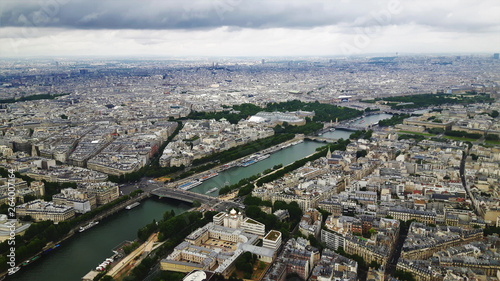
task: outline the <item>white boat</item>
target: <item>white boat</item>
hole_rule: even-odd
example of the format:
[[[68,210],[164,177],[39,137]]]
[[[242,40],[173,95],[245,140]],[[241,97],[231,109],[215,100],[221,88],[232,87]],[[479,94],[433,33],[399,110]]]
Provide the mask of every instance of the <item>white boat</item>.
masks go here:
[[[245,161],[238,166],[242,167],[246,167],[251,165],[257,162],[254,160],[248,160],[250,161]]]
[[[110,264],[114,262],[114,259],[112,258],[106,258],[106,260],[104,260],[100,265],[96,267],[96,271],[104,271],[109,265],[110,267]]]
[[[211,189],[206,192],[206,194],[208,194],[216,191],[217,190],[219,189],[216,187],[215,187]]]
[[[87,225],[86,226],[80,227],[79,232],[82,232],[98,224],[100,222],[96,221],[93,221],[91,222]]]
[[[138,202],[134,202],[136,203],[133,203],[127,206],[126,207],[125,209],[129,210],[141,204]]]
[[[270,154],[263,154],[265,155],[261,155],[256,158],[256,161],[261,161],[270,157]]]
[[[13,268],[12,268],[8,270],[8,275],[10,275],[14,274],[20,270],[20,267],[18,266]]]
[[[202,177],[200,180],[200,181],[204,181],[214,177],[218,175],[218,174],[219,173],[216,172],[212,173]]]
[[[246,167],[251,165],[268,158],[270,157],[270,154],[266,154],[260,155],[261,154],[256,154],[243,160],[239,165],[241,167]]]
[[[188,190],[193,188],[197,186],[203,184],[201,183],[203,182],[197,180],[187,183],[184,184],[179,186],[179,189],[186,190]]]

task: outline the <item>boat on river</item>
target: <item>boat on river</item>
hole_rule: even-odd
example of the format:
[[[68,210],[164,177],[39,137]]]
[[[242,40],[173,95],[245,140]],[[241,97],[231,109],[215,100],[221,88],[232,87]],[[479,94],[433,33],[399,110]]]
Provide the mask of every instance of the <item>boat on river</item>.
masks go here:
[[[96,225],[100,222],[97,221],[93,221],[91,222],[87,225],[86,226],[80,227],[79,232],[83,232]]]
[[[206,192],[206,194],[208,194],[216,191],[217,190],[219,189],[216,187],[215,187],[211,189]]]
[[[141,204],[138,202],[134,202],[136,203],[133,203],[125,207],[125,209],[129,210],[133,208],[138,206],[139,205]]]

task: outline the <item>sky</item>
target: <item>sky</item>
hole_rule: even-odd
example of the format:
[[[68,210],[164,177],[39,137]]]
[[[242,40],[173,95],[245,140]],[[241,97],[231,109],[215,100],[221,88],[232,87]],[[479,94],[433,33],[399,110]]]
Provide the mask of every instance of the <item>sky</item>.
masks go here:
[[[67,56],[135,56],[182,57],[239,56],[348,56],[364,54],[447,53],[459,54],[500,52],[500,0],[326,0],[322,1],[314,0],[169,0],[157,1],[137,0],[1,0],[0,5],[0,57]]]

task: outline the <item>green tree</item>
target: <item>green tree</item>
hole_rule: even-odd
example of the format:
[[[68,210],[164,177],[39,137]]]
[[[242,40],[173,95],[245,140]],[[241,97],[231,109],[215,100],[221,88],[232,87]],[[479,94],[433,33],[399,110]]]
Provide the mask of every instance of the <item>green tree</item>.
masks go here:
[[[494,134],[487,134],[485,137],[486,140],[493,141],[499,141],[500,139],[498,135]]]
[[[32,219],[31,215],[26,215],[20,218],[22,221],[28,221],[26,222],[32,221]]]
[[[356,157],[358,158],[365,157],[367,155],[367,151],[365,150],[361,150],[356,152]]]
[[[25,194],[23,198],[25,203],[32,201],[36,199],[37,199],[37,197],[33,195],[29,194],[26,195]]]
[[[378,270],[380,268],[381,264],[380,264],[376,261],[372,261],[369,265],[369,267],[374,268]]]
[[[247,196],[246,196],[244,201],[243,202],[244,204],[248,206],[252,205],[259,206],[262,204],[262,200],[258,197],[254,197],[250,195],[249,195]]]
[[[416,280],[412,273],[403,271],[401,270],[396,270],[394,277],[398,278],[398,280],[405,281],[416,281]]]
[[[264,262],[260,261],[259,264],[258,269],[263,270],[266,266],[266,264]]]
[[[236,259],[235,264],[236,269],[245,273],[253,274],[253,264],[255,261],[253,255],[249,252],[245,252]]]
[[[372,136],[373,132],[373,130],[369,129],[371,130],[369,130],[365,133],[364,138],[365,139],[369,140]]]

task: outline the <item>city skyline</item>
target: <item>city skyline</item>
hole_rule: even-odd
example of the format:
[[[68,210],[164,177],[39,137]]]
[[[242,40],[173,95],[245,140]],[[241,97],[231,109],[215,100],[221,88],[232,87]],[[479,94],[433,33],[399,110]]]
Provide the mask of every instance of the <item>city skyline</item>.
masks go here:
[[[500,5],[493,1],[458,1],[449,2],[421,1],[411,3],[393,0],[374,3],[352,0],[322,1],[249,1],[233,0],[207,1],[191,1],[187,3],[180,1],[86,1],[50,0],[44,1],[5,1],[0,4],[0,57],[65,56],[155,56],[159,57],[216,56],[347,56],[371,53],[395,54],[416,53],[496,53],[499,42],[500,20],[495,16],[500,9]]]

